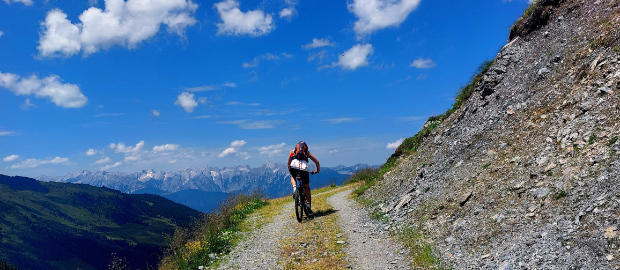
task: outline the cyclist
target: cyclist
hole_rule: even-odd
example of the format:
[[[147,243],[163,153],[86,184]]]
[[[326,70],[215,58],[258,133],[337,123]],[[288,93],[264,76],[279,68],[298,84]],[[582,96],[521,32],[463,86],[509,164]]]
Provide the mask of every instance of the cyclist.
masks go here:
[[[309,184],[308,159],[311,159],[316,165],[316,169],[313,174],[319,173],[320,169],[320,164],[318,160],[308,149],[307,143],[300,141],[290,152],[287,163],[288,165],[288,169],[291,175],[291,183],[293,187],[293,195],[297,189],[295,175],[299,172],[302,180],[303,188],[305,189],[306,199],[306,203],[308,206],[308,212],[312,214],[311,205],[311,194]]]

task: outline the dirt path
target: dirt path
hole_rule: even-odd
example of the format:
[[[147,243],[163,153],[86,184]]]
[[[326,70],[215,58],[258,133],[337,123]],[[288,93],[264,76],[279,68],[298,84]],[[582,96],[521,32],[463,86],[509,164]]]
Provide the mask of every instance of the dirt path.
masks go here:
[[[277,264],[280,252],[279,244],[288,232],[284,229],[292,222],[289,211],[293,209],[293,203],[288,203],[283,206],[278,215],[274,217],[273,222],[268,223],[257,229],[251,232],[247,233],[245,238],[241,240],[220,266],[216,269],[283,269]],[[262,217],[259,212],[249,216],[250,222],[263,222],[258,220]]]
[[[314,218],[298,224],[294,217],[292,203],[285,203],[278,212],[271,223],[267,223],[251,232],[245,236],[217,269],[314,269],[318,266],[328,266],[334,269],[411,269],[401,246],[389,239],[389,232],[384,231],[383,225],[379,222],[370,218],[367,210],[356,206],[357,204],[348,197],[352,190],[339,188],[328,192],[313,194],[313,209],[315,199],[325,201],[323,205],[317,204],[315,211],[320,213]],[[263,222],[259,211],[250,217],[250,222]],[[291,233],[297,230],[303,232],[302,237],[292,237]]]
[[[348,246],[345,250],[347,254],[347,259],[352,269],[411,269],[404,250],[401,245],[391,239],[388,232],[384,230],[384,225],[373,219],[371,219],[367,210],[363,208],[357,207],[355,202],[348,198],[352,190],[342,191],[327,199],[337,212],[341,228],[348,236]]]

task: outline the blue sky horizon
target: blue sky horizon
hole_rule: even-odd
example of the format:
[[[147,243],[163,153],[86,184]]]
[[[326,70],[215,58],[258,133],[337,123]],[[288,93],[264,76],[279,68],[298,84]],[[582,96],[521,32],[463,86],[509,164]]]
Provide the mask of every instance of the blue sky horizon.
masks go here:
[[[306,141],[323,166],[365,164],[382,165],[404,138],[413,136],[430,116],[441,114],[450,108],[458,91],[483,61],[493,59],[506,42],[510,28],[528,6],[531,0],[438,1],[416,0],[360,0],[338,1],[274,0],[250,1],[226,0],[195,2],[189,0],[71,0],[67,1],[2,0],[0,7],[0,173],[33,177],[62,175],[79,169],[130,172],[143,170],[168,171],[192,167],[228,167],[242,165],[257,167],[269,162],[285,163],[288,151],[300,140]]]

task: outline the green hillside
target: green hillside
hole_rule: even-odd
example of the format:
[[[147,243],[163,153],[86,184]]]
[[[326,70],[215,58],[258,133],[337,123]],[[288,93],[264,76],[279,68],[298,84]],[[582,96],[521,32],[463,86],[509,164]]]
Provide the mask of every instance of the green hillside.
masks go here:
[[[145,194],[137,195],[124,194],[114,190],[83,185],[46,182],[40,182],[29,178],[0,175],[0,259],[22,269],[107,269],[112,257],[120,259],[133,269],[145,269],[156,266],[167,244],[167,237],[173,235],[177,225],[185,226],[201,216],[200,212],[158,196]]]

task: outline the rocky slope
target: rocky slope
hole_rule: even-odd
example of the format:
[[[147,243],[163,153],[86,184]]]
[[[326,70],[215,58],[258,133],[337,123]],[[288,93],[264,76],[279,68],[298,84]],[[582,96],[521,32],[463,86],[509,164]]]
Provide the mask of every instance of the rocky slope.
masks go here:
[[[426,233],[444,262],[456,269],[476,268],[495,269],[620,269],[620,242],[618,237],[620,224],[620,115],[618,95],[620,80],[620,2],[613,0],[538,0],[513,27],[507,44],[498,54],[469,99],[427,136],[414,155],[404,158],[364,195],[380,203],[376,208],[387,214],[395,227],[411,226]]]

